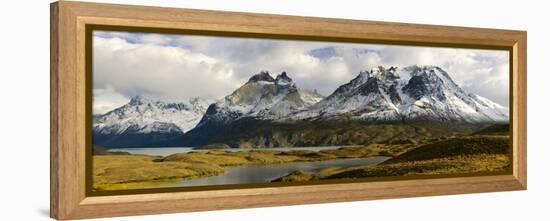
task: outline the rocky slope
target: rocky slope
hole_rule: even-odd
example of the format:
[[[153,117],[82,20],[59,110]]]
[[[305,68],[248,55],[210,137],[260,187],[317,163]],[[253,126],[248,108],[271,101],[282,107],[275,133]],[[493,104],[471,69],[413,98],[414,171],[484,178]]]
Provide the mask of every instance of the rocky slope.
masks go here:
[[[321,100],[323,96],[311,91],[300,90],[289,76],[284,72],[274,78],[267,71],[264,71],[252,76],[249,81],[229,95],[217,102],[209,106],[198,126],[214,123],[228,123],[243,118],[249,117],[264,120],[271,120],[285,117],[299,110],[304,109]]]
[[[458,86],[443,69],[433,66],[412,66],[401,69],[394,67],[387,68],[381,67],[362,72],[348,83],[339,87],[329,96],[317,102],[306,103],[299,95],[300,91],[285,72],[273,79],[266,71],[253,76],[246,84],[222,100],[210,106],[207,112],[197,127],[185,134],[179,141],[183,144],[194,146],[212,143],[225,143],[235,147],[262,147],[361,144],[376,142],[401,142],[411,139],[420,139],[460,133],[468,133],[488,125],[508,121],[508,109],[479,96],[467,93]],[[400,79],[402,74],[410,75],[409,80]],[[449,122],[453,123],[452,127],[447,126]]]
[[[289,116],[290,119],[325,120],[338,119],[344,117],[357,120],[376,121],[423,120],[448,121],[476,123],[497,122],[504,122],[508,120],[508,109],[477,95],[467,93],[458,86],[445,71],[438,67],[432,66],[410,66],[398,72],[410,74],[410,80],[401,80],[396,67],[385,68],[379,67],[370,71],[361,72],[357,77],[348,83],[339,87],[336,91],[325,99],[308,109]]]

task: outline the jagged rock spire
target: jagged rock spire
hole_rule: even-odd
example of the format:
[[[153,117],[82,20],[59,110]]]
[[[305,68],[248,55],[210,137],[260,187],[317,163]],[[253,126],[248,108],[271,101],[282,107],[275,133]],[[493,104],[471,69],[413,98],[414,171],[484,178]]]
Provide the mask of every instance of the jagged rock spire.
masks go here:
[[[288,76],[286,72],[282,72],[281,74],[276,77],[275,82],[277,82],[278,85],[285,85],[292,84],[293,80],[289,77]]]
[[[250,78],[248,82],[256,82],[263,81],[270,82],[274,82],[275,80],[269,73],[269,72],[264,70],[259,73],[254,75]]]

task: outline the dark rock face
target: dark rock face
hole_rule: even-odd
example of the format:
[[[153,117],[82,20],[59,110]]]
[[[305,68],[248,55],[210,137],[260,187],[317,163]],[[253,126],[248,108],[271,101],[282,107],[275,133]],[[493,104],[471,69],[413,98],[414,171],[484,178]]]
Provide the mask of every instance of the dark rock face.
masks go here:
[[[276,77],[275,81],[279,82],[280,81],[288,82],[292,82],[292,79],[289,77],[288,76],[286,72],[282,72],[281,74]]]
[[[407,85],[403,88],[403,92],[407,94],[417,100],[429,92],[429,90],[426,85],[427,81],[425,77],[419,76],[413,76],[409,81]]]
[[[215,104],[211,104],[201,119],[197,126],[199,126],[207,122],[213,122],[211,121],[220,122],[225,122],[233,120],[238,118],[241,117],[241,114],[236,112],[226,112],[222,115],[219,114],[222,112],[220,107],[219,107]]]
[[[396,105],[401,103],[401,99],[397,90],[397,86],[399,78],[395,67],[390,67],[388,70],[383,67],[379,67],[370,71],[363,71],[354,79],[348,83],[339,87],[334,93],[325,99],[327,102],[337,103],[340,101],[352,100],[356,97],[368,97],[369,101],[363,104],[367,106],[360,111],[356,111],[356,114],[360,114],[366,111],[381,110],[390,110],[391,108],[386,101],[386,96],[390,98],[391,102]]]
[[[361,72],[356,78],[352,79],[349,83],[339,86],[332,94],[327,97],[329,100],[339,96],[343,94],[347,93],[353,89],[358,87],[367,81],[368,77],[368,73],[366,72]]]
[[[388,69],[383,68],[385,67],[379,66],[378,68],[370,71],[370,77],[375,77],[382,81],[390,82],[393,81],[398,80],[400,77],[396,74],[397,67],[393,67],[393,66]]]
[[[250,78],[248,82],[254,82],[263,81],[270,82],[274,82],[275,80],[267,71],[263,71],[258,74],[254,75]]]
[[[393,91],[395,92],[393,96],[395,101],[400,100],[399,96],[395,88],[396,81],[400,78],[396,73],[396,67],[390,67],[388,70],[383,67],[377,67],[379,68],[368,71],[361,72],[358,76],[348,83],[341,86],[329,97],[336,97],[332,95],[344,96],[348,96],[358,94],[364,95],[375,94],[380,94],[380,90],[383,90],[384,92]]]
[[[380,93],[379,89],[380,85],[379,80],[375,78],[371,77],[372,78],[369,78],[365,84],[360,87],[359,88],[359,92],[363,95],[376,94]]]
[[[440,101],[444,101],[448,98],[445,95],[445,91],[454,91],[459,94],[466,94],[451,78],[445,71],[438,67],[431,67],[414,67],[411,73],[411,78],[406,86],[402,88],[402,91],[411,97],[418,100],[424,96],[429,96],[436,97]],[[465,102],[469,102],[466,99]]]
[[[395,84],[394,84],[389,87],[388,91],[387,91],[390,96],[392,103],[396,105],[401,103],[402,101],[400,97],[398,92],[397,91]]]

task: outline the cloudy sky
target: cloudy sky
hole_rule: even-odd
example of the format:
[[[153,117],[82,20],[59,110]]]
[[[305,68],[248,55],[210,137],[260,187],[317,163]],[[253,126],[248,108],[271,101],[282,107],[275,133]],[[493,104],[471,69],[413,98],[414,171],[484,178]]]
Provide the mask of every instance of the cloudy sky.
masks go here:
[[[361,44],[240,38],[117,32],[94,31],[93,46],[93,106],[94,114],[104,113],[128,102],[131,97],[141,95],[175,100],[196,97],[219,99],[227,95],[244,83],[253,75],[263,70],[269,71],[273,77],[284,71],[294,80],[299,88],[315,90],[322,94],[329,95],[340,85],[348,82],[363,70],[369,70],[378,66],[392,66],[403,67],[413,65],[438,65],[448,72],[455,82],[465,90],[488,98],[504,106],[508,106],[509,58],[508,51],[461,49],[371,44]],[[410,76],[400,76],[405,79]]]

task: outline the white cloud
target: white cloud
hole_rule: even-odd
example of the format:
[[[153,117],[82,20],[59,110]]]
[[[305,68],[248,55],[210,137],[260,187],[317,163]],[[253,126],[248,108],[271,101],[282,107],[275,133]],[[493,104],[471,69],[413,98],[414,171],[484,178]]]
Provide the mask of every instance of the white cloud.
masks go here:
[[[104,39],[99,37],[94,37],[93,68],[94,90],[112,88],[112,93],[116,93],[128,98],[138,95],[146,94],[159,97],[180,98],[187,98],[196,96],[213,97],[219,97],[231,92],[239,85],[232,77],[233,73],[231,68],[216,59],[200,53],[195,53],[182,48],[149,44],[131,44],[119,38]],[[114,103],[103,101],[99,97],[94,97],[94,103]]]
[[[220,98],[228,94],[247,81],[250,76],[262,70],[268,70],[274,76],[285,70],[300,88],[315,89],[327,96],[340,85],[349,81],[361,71],[379,66],[437,65],[448,71],[452,78],[467,91],[486,97],[508,107],[508,52],[502,51],[380,45],[258,39],[180,35],[170,35],[116,32],[94,32],[94,90],[108,90],[110,94],[117,94],[127,99],[140,94],[181,99],[197,96],[215,98]],[[118,104],[113,96],[94,96],[94,106],[102,104],[106,110],[109,103],[112,109]]]
[[[147,35],[143,35],[139,40],[143,43],[147,44],[164,45],[168,44],[168,43],[172,40],[164,35],[158,34],[145,34]]]
[[[113,87],[106,87],[108,88],[93,89],[93,114],[103,114],[113,109],[113,107],[119,107],[127,103],[130,100],[125,96],[116,92]]]

